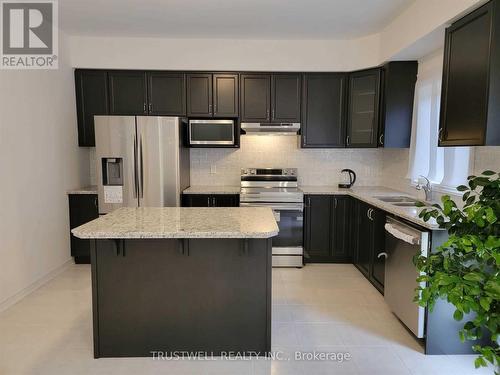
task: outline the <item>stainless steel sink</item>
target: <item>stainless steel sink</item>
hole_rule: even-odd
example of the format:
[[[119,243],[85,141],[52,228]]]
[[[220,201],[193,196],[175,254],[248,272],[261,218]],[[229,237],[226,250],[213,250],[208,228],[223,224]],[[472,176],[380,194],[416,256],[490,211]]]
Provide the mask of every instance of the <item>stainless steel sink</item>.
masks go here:
[[[391,204],[395,206],[406,207],[416,207],[416,202],[392,202]]]
[[[374,196],[374,198],[381,200],[381,201],[389,203],[396,206],[403,207],[416,207],[416,203],[419,202],[417,199],[411,197],[405,196]]]
[[[417,200],[411,197],[403,196],[374,196],[374,198],[378,199],[385,202],[392,203],[415,203],[418,201]]]

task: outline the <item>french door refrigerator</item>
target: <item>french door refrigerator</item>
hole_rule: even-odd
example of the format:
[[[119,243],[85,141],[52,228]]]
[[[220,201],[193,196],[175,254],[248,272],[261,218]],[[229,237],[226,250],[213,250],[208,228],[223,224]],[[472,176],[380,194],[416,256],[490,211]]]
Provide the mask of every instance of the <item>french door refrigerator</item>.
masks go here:
[[[176,117],[130,116],[95,116],[96,158],[96,177],[98,189],[98,197],[99,213],[104,214],[108,213],[119,207],[155,207],[180,206],[181,192],[190,185],[189,164],[189,150],[186,146],[185,140],[186,123],[183,119]]]

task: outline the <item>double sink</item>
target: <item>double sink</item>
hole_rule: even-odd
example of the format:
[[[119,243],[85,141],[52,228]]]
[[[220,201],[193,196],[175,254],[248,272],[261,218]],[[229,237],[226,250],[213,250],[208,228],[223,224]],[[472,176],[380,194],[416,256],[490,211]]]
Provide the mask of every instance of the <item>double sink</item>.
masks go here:
[[[389,203],[395,206],[404,207],[416,207],[416,203],[420,201],[411,197],[405,196],[375,196],[372,198],[375,198],[381,200],[381,201]]]

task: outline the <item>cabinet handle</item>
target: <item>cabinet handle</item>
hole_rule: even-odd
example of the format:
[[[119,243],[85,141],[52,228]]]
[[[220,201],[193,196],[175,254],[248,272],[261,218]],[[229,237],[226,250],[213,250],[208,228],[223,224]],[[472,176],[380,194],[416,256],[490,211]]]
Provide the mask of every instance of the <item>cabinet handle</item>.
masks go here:
[[[210,197],[207,197],[207,207],[210,207],[211,206],[210,201]]]
[[[337,208],[338,202],[337,198],[335,198],[334,201],[334,208]]]
[[[153,104],[151,103],[149,103],[149,112],[151,113],[153,110]]]
[[[212,199],[212,207],[216,207],[216,200],[214,196]]]
[[[347,135],[346,140],[347,145],[349,146],[350,144],[350,137],[351,136]]]
[[[382,257],[387,258],[388,256],[388,254],[386,252],[382,252],[378,254],[377,257],[377,258],[381,258]]]
[[[146,103],[143,103],[143,112],[146,113],[147,113],[147,107]]]
[[[268,108],[266,111],[266,119],[269,119],[269,112],[270,112]]]
[[[275,110],[273,107],[272,114],[272,119],[275,119]]]
[[[373,211],[373,209],[369,208],[367,212],[367,217],[371,220],[373,220],[373,217],[371,215]]]
[[[214,114],[218,113],[217,112],[217,104],[214,104]]]
[[[209,113],[213,112],[212,111],[212,104],[209,104]]]
[[[94,203],[96,208],[98,209],[98,197],[95,197]]]
[[[443,130],[443,128],[439,128],[438,135],[438,139],[441,143],[443,140],[442,136]]]
[[[383,143],[384,135],[385,134],[381,134],[379,137],[379,144],[381,145],[385,144]]]

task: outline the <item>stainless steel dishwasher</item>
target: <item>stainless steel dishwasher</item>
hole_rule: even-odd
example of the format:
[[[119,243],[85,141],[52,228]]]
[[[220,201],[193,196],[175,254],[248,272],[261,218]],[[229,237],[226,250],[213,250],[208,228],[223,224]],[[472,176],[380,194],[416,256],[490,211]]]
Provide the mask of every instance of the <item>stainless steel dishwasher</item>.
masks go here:
[[[430,233],[388,216],[385,224],[386,236],[385,242],[386,244],[385,281],[384,298],[394,314],[419,338],[423,338],[425,334],[425,309],[413,301],[415,294],[415,289],[418,285],[416,280],[419,274],[413,262],[413,257],[418,253],[422,254],[426,256],[429,250],[430,240]]]

